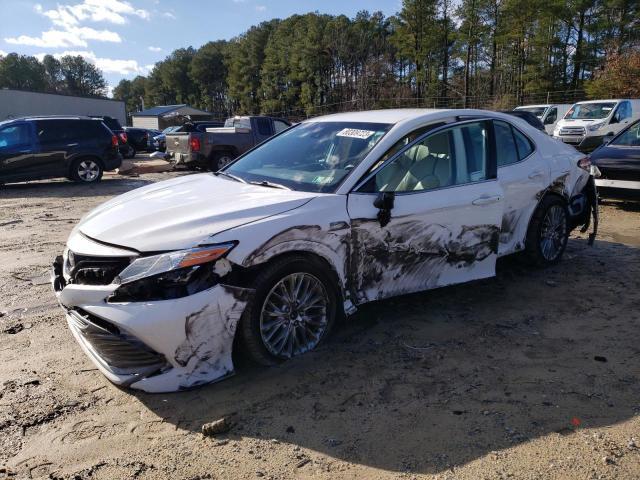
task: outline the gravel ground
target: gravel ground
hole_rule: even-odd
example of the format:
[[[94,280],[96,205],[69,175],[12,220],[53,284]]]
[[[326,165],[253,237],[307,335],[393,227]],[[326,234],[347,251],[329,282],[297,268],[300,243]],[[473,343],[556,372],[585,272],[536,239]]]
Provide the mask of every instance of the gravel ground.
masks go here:
[[[109,174],[99,185],[81,186],[63,180],[0,186],[0,478],[183,478],[188,479],[265,478],[282,479],[429,478],[452,479],[639,479],[640,468],[640,201],[607,201],[602,207],[601,233],[594,248],[587,247],[584,236],[573,236],[562,264],[547,270],[529,269],[516,258],[500,261],[497,278],[398,298],[364,307],[316,351],[276,368],[266,369],[242,363],[235,378],[188,392],[154,395],[119,389],[99,374],[71,337],[48,283],[48,265],[61,250],[72,227],[87,211],[116,194],[181,173],[149,173],[133,179]],[[230,432],[207,438],[200,433],[203,424],[222,418],[233,425]]]

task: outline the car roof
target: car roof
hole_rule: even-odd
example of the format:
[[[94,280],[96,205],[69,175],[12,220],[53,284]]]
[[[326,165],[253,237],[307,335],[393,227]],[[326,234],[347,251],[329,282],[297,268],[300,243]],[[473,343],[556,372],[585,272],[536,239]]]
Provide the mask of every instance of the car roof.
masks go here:
[[[619,102],[628,99],[606,99],[602,100],[588,100],[576,102],[576,104],[595,103],[602,103]]]
[[[98,119],[90,117],[84,116],[73,116],[55,115],[49,116],[43,115],[38,116],[28,116],[5,120],[5,122],[16,121],[32,121],[55,120],[72,120],[99,121]]]
[[[526,108],[541,107],[548,107],[554,105],[552,104],[530,104],[526,105],[517,106],[514,110]]]
[[[416,118],[427,117],[437,113],[445,112],[445,109],[436,109],[420,108],[410,109],[387,109],[351,112],[340,113],[327,115],[306,120],[303,122],[341,122],[345,121],[352,122],[364,122],[390,124],[398,123],[402,121]]]

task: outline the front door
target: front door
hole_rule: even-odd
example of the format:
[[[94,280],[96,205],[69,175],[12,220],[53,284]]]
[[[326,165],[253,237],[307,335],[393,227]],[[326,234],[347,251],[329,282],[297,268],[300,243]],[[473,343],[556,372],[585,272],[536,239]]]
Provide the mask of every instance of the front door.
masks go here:
[[[490,143],[490,122],[474,120],[438,129],[421,137],[406,147],[369,175],[348,197],[348,211],[352,225],[352,246],[350,266],[350,288],[354,299],[359,303],[494,276],[502,211],[502,191],[496,179],[496,166]],[[386,212],[373,205],[382,192],[386,192],[387,201],[393,194],[393,208]]]

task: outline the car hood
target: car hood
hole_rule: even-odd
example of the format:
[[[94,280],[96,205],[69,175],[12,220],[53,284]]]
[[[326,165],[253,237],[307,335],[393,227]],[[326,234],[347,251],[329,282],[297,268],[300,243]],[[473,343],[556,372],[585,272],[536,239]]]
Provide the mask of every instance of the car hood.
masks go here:
[[[140,188],[114,198],[95,209],[82,219],[75,230],[97,241],[137,250],[141,252],[154,252],[189,248],[205,242],[210,236],[232,228],[300,207],[318,195],[313,193],[283,190],[242,183],[209,174],[197,174],[157,183]]]

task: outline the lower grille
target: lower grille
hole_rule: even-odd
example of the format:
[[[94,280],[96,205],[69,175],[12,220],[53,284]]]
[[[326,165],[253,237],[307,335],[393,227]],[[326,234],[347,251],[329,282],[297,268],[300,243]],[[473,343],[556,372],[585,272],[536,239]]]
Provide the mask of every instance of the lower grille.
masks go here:
[[[84,285],[108,285],[112,283],[116,276],[126,268],[132,260],[128,257],[100,257],[81,255],[69,251],[66,260],[65,269],[69,274],[69,283]]]
[[[561,136],[583,136],[587,133],[586,132],[584,127],[562,127],[559,132]]]
[[[97,357],[106,368],[116,374],[127,375],[148,375],[163,368],[167,363],[164,356],[154,351],[135,338],[121,331],[113,324],[88,313],[80,309],[69,310],[71,327],[86,341],[90,349],[94,351]]]

